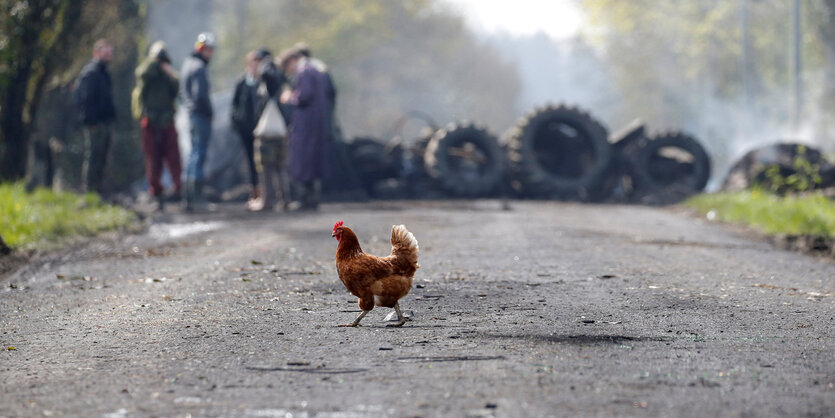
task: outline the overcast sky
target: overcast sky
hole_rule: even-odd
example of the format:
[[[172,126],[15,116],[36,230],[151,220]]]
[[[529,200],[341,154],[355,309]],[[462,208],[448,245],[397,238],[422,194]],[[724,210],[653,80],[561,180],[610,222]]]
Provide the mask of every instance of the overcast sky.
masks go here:
[[[582,13],[576,4],[576,0],[445,0],[456,9],[460,10],[474,29],[487,32],[506,32],[513,35],[529,35],[543,31],[555,39],[563,39],[577,34],[583,21]]]

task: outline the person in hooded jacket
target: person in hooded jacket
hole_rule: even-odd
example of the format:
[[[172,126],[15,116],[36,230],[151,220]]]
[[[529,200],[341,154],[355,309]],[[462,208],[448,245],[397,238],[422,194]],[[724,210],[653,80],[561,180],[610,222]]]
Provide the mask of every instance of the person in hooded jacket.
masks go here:
[[[145,157],[146,176],[150,186],[150,193],[157,203],[156,210],[163,210],[165,200],[161,180],[163,161],[167,164],[175,189],[174,194],[176,199],[181,193],[181,162],[177,134],[174,124],[175,109],[179,88],[178,77],[171,64],[165,45],[161,40],[151,45],[148,56],[136,69],[137,86],[134,91],[134,111],[140,119],[143,149]]]

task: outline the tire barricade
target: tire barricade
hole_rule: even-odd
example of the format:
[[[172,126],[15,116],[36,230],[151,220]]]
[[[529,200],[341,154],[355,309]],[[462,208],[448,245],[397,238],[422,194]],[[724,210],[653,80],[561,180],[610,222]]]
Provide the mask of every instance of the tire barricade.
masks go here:
[[[388,142],[372,138],[356,138],[346,143],[347,154],[363,188],[370,197],[393,199],[504,197],[655,204],[675,203],[704,189],[712,172],[710,157],[697,139],[685,133],[677,131],[649,134],[641,120],[636,120],[610,136],[602,123],[580,108],[566,105],[550,105],[532,110],[504,134],[501,141],[485,128],[470,122],[456,122],[438,130],[433,124],[417,138],[407,141],[399,136]]]

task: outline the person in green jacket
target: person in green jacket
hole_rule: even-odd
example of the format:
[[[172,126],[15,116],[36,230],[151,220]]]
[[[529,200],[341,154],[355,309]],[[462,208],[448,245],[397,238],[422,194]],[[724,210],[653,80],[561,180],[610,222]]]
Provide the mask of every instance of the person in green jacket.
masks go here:
[[[164,161],[167,165],[175,188],[175,199],[179,199],[181,192],[181,161],[176,130],[174,124],[175,108],[179,90],[179,81],[166,50],[165,44],[160,40],[151,45],[148,57],[136,68],[137,85],[133,93],[133,113],[140,121],[142,133],[142,143],[145,156],[146,174],[150,187],[150,193],[157,203],[157,210],[161,211],[164,207],[164,197],[163,188],[160,180]]]

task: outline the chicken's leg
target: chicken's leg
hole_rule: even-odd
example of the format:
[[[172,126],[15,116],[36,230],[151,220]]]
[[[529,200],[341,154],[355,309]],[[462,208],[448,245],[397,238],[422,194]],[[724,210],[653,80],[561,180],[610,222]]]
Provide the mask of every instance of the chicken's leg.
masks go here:
[[[362,319],[366,316],[368,312],[371,312],[368,310],[363,310],[361,314],[351,323],[347,324],[340,324],[337,326],[342,327],[357,327]]]
[[[398,321],[397,323],[387,324],[387,327],[399,327],[405,324],[406,320],[399,308],[399,303],[400,302],[396,303],[394,307],[395,311],[396,312],[398,317]]]

